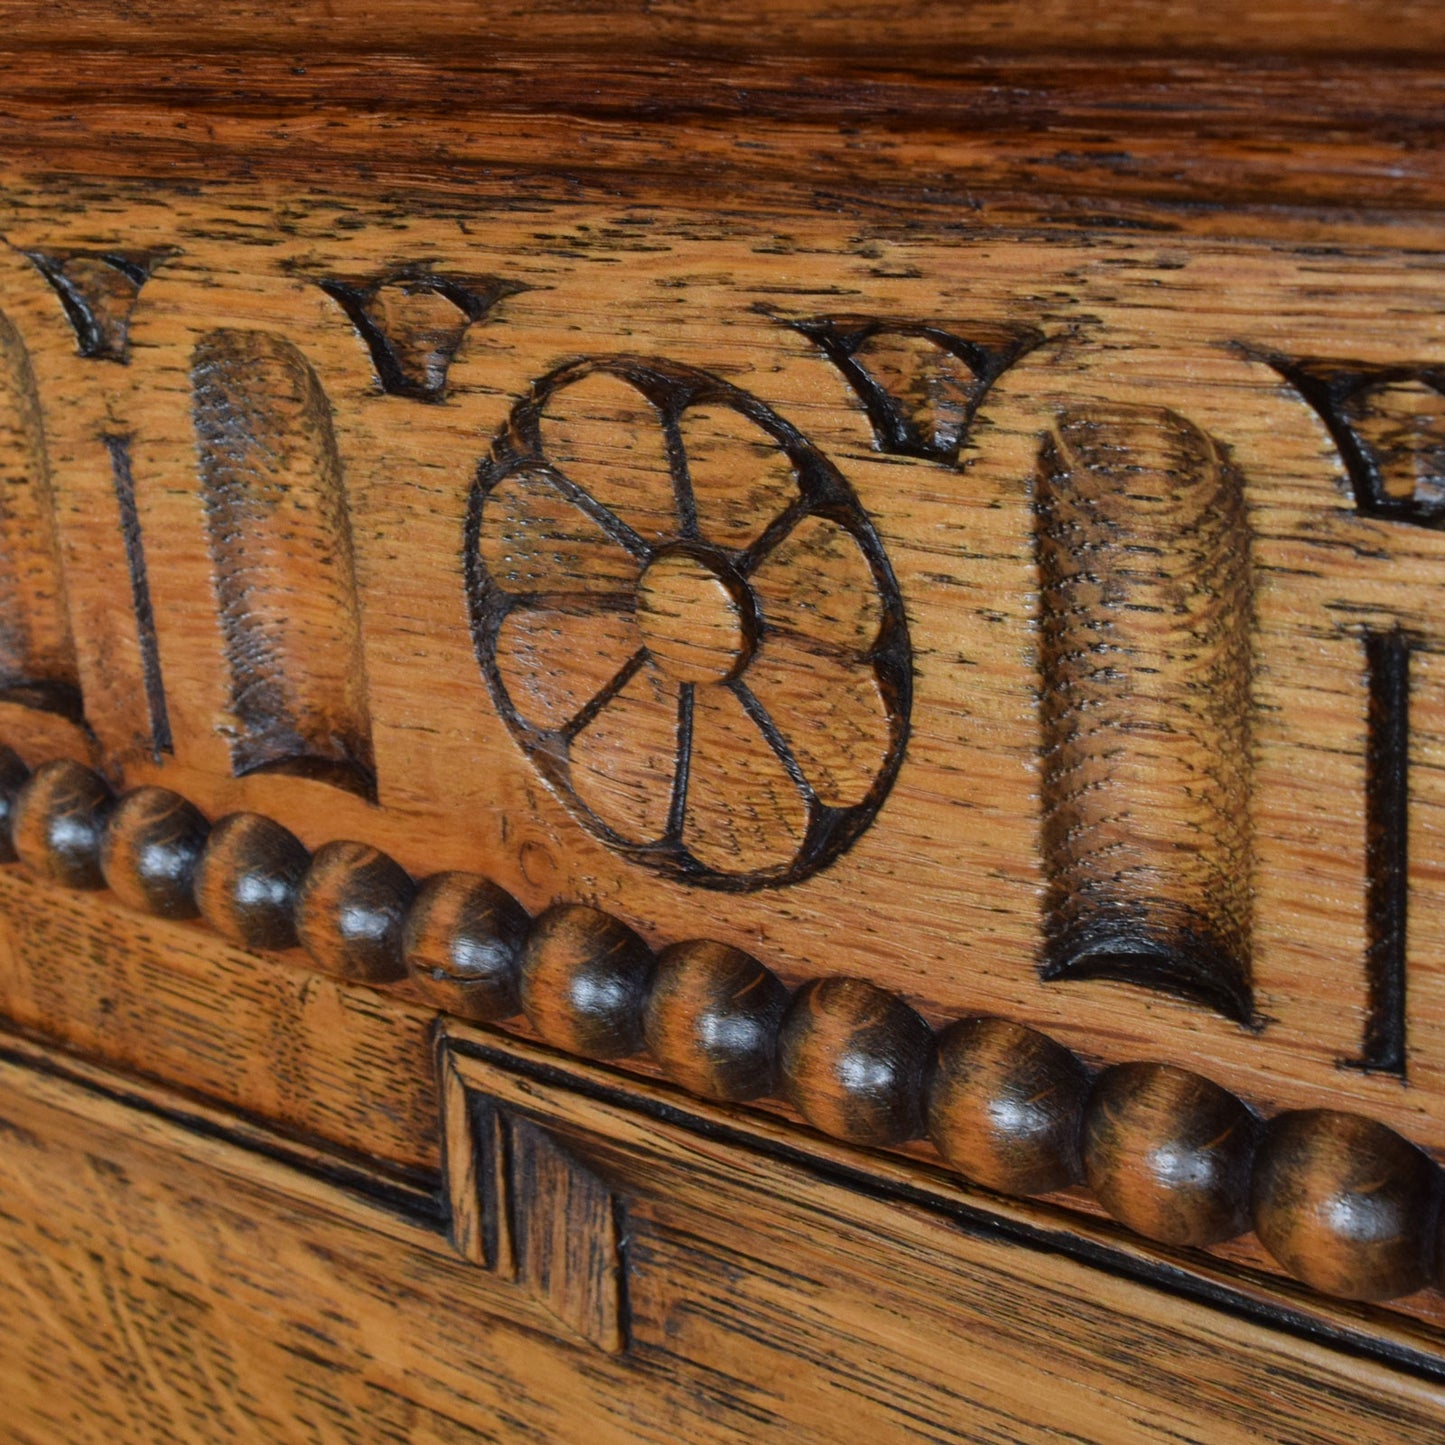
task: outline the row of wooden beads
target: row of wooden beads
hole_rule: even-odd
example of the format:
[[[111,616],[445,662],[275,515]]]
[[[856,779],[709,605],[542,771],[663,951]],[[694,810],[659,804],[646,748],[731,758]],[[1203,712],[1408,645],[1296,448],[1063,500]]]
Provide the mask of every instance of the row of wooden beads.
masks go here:
[[[311,854],[286,828],[258,814],[232,814],[211,825],[186,799],[148,786],[115,799],[100,775],[70,761],[48,763],[30,775],[15,756],[0,750],[0,833],[29,867],[69,887],[109,887],[130,906],[169,918],[202,917],[227,938],[248,948],[280,950],[300,944],[327,971],[376,983],[410,977],[440,1008],[487,1022],[524,1014],[546,1041],[581,1056],[612,1060],[647,1050],[672,1080],[701,1095],[736,1102],[779,1093],[819,1130],[856,1144],[891,1145],[926,1136],[968,1180],[1004,1193],[1030,1196],[1085,1182],[1112,1216],[1143,1236],[1175,1246],[1208,1246],[1251,1228],[1286,1270],[1323,1292],[1348,1298],[1389,1299],[1436,1282],[1441,1172],[1423,1152],[1377,1121],[1332,1110],[1295,1111],[1264,1122],[1234,1095],[1201,1076],[1164,1064],[1124,1064],[1093,1074],[1073,1053],[1037,1031],[997,1017],[969,1018],[935,1032],[903,999],[856,978],[817,978],[794,993],[747,953],[713,941],[690,941],[654,953],[621,921],[585,905],[557,905],[532,920],[510,895],[483,877],[451,871],[417,884],[393,859],[364,843],[332,842]]]

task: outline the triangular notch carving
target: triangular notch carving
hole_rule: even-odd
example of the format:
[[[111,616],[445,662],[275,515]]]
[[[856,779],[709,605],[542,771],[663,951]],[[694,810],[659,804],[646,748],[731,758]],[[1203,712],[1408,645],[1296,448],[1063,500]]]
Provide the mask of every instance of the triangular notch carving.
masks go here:
[[[114,250],[36,249],[25,253],[57,293],[75,334],[81,356],[123,363],[129,358],[129,320],[141,289],[157,267],[178,253],[174,247],[151,250],[118,249]]]
[[[994,382],[1011,366],[1045,339],[1034,328],[983,323],[944,328],[925,323],[893,322],[862,316],[847,315],[790,322],[794,329],[814,340],[844,376],[865,409],[880,449],[887,453],[951,462],[957,458],[978,409]]]
[[[1323,419],[1342,457],[1357,508],[1363,514],[1433,528],[1445,528],[1445,365],[1385,365],[1353,361],[1290,358],[1276,353],[1244,348],[1246,354],[1273,367]]]
[[[318,284],[341,305],[368,348],[382,388],[388,393],[433,403],[444,400],[450,364],[470,326],[483,319],[500,299],[526,289],[521,284],[494,277],[443,275],[404,268],[366,280],[323,280]]]

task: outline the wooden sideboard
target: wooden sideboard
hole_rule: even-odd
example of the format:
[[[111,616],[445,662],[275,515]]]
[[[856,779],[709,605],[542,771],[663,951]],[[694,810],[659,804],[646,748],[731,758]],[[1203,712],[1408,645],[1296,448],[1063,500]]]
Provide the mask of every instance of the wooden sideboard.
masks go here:
[[[828,4],[303,0],[295,5],[0,1],[0,1439],[38,1445],[216,1442],[1190,1441],[1437,1442],[1445,1420],[1445,7],[1420,2]]]

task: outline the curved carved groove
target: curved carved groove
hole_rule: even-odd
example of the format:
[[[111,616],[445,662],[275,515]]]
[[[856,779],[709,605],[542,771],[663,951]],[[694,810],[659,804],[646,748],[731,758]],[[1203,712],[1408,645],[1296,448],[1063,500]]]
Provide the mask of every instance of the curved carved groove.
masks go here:
[[[815,341],[846,379],[866,411],[878,445],[884,452],[944,461],[956,460],[978,409],[994,382],[1013,364],[1044,341],[1043,334],[1031,328],[981,323],[945,328],[919,323],[891,323],[864,316],[839,316],[792,322],[793,328]]]
[[[157,267],[177,253],[172,247],[156,250],[129,250],[95,251],[63,249],[38,249],[25,253],[57,293],[76,336],[79,353],[84,357],[124,363],[129,359],[129,319],[141,289]]]
[[[373,798],[373,763],[350,523],[330,409],[317,378],[296,346],[265,332],[223,329],[202,336],[191,358],[194,416],[215,586],[232,685],[233,765],[238,776],[260,770],[305,774]]]
[[[21,338],[9,320],[0,313],[0,701],[17,702],[34,709],[59,713],[77,723],[81,717],[80,691],[58,549],[39,404],[28,354]]]
[[[1363,514],[1432,528],[1445,528],[1445,365],[1388,366],[1364,362],[1290,358],[1245,347],[1244,353],[1273,367],[1319,415],[1328,428],[1344,462],[1357,509]]]
[[[387,393],[437,403],[444,399],[450,365],[470,326],[484,319],[498,301],[525,288],[520,284],[493,277],[450,276],[405,269],[366,280],[323,280],[320,287],[341,305],[368,349],[382,387]]]
[[[1248,525],[1240,479],[1212,438],[1163,408],[1100,406],[1063,413],[1043,448],[1037,502],[1037,544],[1041,586],[1044,854],[1048,883],[1044,978],[1111,978],[1194,998],[1243,1023],[1251,1020],[1250,956],[1252,845],[1248,819],[1252,592]]]

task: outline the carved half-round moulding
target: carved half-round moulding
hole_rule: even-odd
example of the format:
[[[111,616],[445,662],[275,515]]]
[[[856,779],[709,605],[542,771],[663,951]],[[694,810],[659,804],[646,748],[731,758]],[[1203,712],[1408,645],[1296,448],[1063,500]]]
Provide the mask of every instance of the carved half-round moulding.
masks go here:
[[[401,978],[445,1009],[496,1022],[522,1013],[545,1042],[580,1056],[615,1060],[648,1051],[670,1080],[702,1096],[729,1101],[781,1095],[817,1130],[856,1145],[895,1145],[929,1134],[942,1157],[967,1180],[1009,1195],[1046,1193],[1084,1181],[1110,1216],[1140,1235],[1172,1247],[1204,1247],[1253,1230],[1287,1273],[1327,1295],[1381,1301],[1445,1283],[1441,1201],[1445,1177],[1436,1161],[1383,1124],[1355,1114],[1324,1110],[1288,1112],[1264,1123],[1230,1091],[1192,1072],[1160,1063],[1118,1064],[1095,1076],[1068,1048],[1020,1023],[992,1017],[962,1019],[935,1031],[905,1000],[860,978],[815,978],[792,994],[762,963],[720,941],[692,940],[653,952],[626,923],[594,907],[563,902],[532,918],[504,890],[477,874],[441,873],[416,886],[397,862],[361,841],[328,842],[312,854],[283,826],[259,814],[232,814],[211,825],[190,805],[163,788],[141,787],[116,800],[99,774],[70,761],[43,764],[32,774],[0,748],[0,809],[19,860],[43,878],[77,889],[110,885],[119,899],[156,916],[185,917],[188,886],[204,920],[231,941],[252,949],[283,950],[301,945],[327,971],[379,983]]]
[[[903,758],[911,703],[911,654],[900,591],[876,529],[840,471],[783,418],[748,393],[692,367],[617,356],[578,362],[546,376],[515,409],[479,473],[470,504],[466,550],[469,600],[477,656],[500,712],[533,765],[593,833],[625,856],[707,887],[738,890],[791,883],[828,864],[868,827],[889,791]]]
[[[519,955],[531,920],[513,896],[486,878],[452,870],[425,880],[408,912],[402,934],[403,955],[414,985],[435,1005],[464,1017],[487,1021],[510,1018],[520,1012]]]

